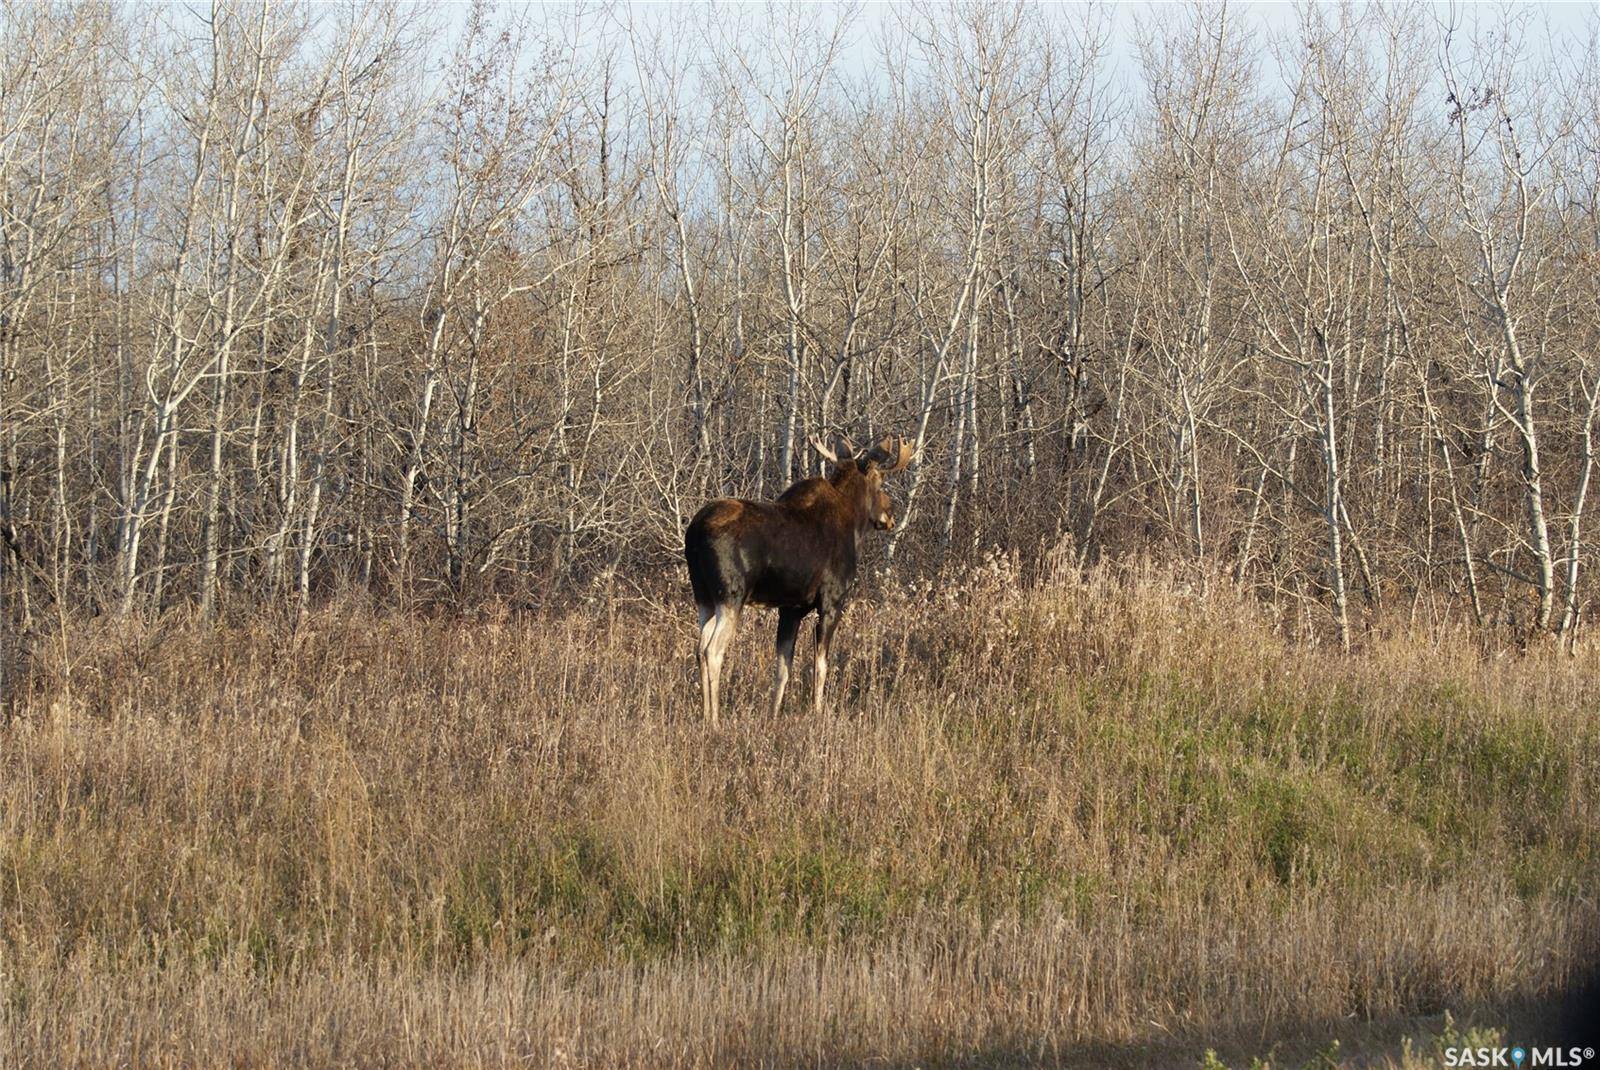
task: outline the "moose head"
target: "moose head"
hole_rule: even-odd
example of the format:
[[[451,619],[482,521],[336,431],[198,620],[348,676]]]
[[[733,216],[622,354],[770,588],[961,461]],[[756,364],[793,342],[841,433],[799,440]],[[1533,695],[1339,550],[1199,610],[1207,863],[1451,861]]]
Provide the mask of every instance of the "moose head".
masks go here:
[[[898,437],[886,437],[876,444],[865,448],[857,448],[848,437],[842,436],[838,449],[830,449],[819,439],[813,438],[811,442],[814,449],[835,467],[832,483],[850,496],[863,523],[884,531],[892,530],[895,523],[893,504],[883,489],[885,477],[899,472],[908,467],[914,456],[914,448]]]

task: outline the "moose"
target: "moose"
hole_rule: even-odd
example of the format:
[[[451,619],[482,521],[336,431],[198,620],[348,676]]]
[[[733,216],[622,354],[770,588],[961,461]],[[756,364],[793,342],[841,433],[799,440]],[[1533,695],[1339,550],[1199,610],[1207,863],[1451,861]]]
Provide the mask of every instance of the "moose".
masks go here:
[[[800,479],[773,501],[718,499],[706,504],[694,517],[685,532],[685,555],[699,615],[698,664],[704,716],[714,725],[718,721],[720,677],[725,653],[736,632],[741,611],[747,603],[778,608],[776,643],[778,662],[773,714],[779,713],[789,679],[799,626],[808,614],[817,612],[813,702],[816,711],[821,713],[829,644],[849,595],[857,566],[859,537],[870,527],[890,531],[895,523],[891,502],[883,490],[884,477],[904,470],[913,460],[914,448],[898,438],[886,438],[874,446],[858,450],[846,437],[836,452],[814,438],[810,443],[832,466],[826,477]]]

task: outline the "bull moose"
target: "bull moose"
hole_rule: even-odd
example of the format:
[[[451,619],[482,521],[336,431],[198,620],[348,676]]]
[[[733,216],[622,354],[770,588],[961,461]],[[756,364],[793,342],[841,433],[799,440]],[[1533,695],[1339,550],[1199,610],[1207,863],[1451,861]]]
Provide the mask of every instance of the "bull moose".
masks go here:
[[[790,674],[798,630],[806,615],[817,612],[813,707],[821,712],[829,644],[848,597],[857,566],[859,538],[870,526],[888,532],[895,523],[891,502],[883,490],[884,477],[904,470],[913,459],[914,448],[899,439],[886,438],[876,445],[858,450],[846,438],[837,452],[814,438],[811,444],[831,465],[827,476],[799,480],[772,502],[722,498],[709,503],[696,514],[685,532],[685,554],[700,621],[697,655],[704,716],[715,725],[720,707],[719,685],[725,652],[737,629],[740,613],[747,603],[778,608],[775,714],[780,710]]]

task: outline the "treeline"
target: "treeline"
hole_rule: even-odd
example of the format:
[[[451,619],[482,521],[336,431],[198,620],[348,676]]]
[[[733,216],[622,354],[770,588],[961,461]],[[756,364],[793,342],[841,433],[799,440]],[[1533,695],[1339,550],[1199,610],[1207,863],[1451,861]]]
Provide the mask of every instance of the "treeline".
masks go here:
[[[887,550],[906,575],[960,564],[992,550],[1184,558],[1235,580],[1340,641],[1379,610],[1534,630],[1573,630],[1593,596],[1586,523],[1600,382],[1600,73],[1592,41],[1552,38],[1531,10],[1446,25],[1425,7],[1310,5],[1277,34],[1213,5],[1126,15],[1081,7],[537,9],[216,5],[215,9],[9,2],[0,21],[0,578],[8,630],[54,608],[120,613],[307,603],[351,587],[386,601],[556,598],[613,576],[637,585],[673,574],[682,526],[710,495],[771,495],[819,466],[807,436],[892,431],[916,438],[920,458],[897,489],[906,521]]]

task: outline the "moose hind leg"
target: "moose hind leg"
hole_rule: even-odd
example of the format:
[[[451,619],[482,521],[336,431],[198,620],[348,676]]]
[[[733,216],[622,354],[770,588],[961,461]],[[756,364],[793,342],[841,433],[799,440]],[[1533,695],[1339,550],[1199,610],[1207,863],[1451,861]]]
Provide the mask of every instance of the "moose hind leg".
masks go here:
[[[706,663],[708,680],[709,718],[713,726],[717,723],[720,710],[720,677],[726,651],[737,630],[739,611],[735,605],[719,605],[715,611],[706,652]]]
[[[716,619],[715,606],[702,603],[698,605],[699,619],[696,656],[699,684],[702,701],[703,719],[710,720],[712,716],[708,653],[715,629]]]
[[[806,611],[788,608],[780,608],[776,640],[776,688],[773,706],[774,717],[780,712],[791,672],[798,630]]]

